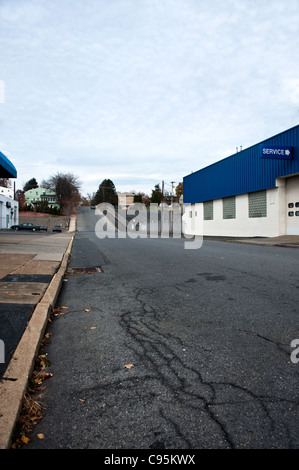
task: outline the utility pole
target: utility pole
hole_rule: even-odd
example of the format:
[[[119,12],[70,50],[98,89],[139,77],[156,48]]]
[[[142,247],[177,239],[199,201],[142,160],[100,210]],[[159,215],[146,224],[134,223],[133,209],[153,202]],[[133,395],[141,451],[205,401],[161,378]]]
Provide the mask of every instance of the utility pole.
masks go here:
[[[171,193],[171,229],[173,233],[173,186],[175,182],[173,181],[171,181],[172,188]]]
[[[161,209],[161,234],[162,236],[163,224],[163,213],[164,197],[164,180],[162,180],[162,192]]]

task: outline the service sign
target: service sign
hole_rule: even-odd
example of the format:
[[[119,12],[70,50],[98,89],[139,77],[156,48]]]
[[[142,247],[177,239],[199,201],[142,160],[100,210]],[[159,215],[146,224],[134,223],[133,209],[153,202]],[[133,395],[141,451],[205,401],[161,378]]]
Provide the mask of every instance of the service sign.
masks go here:
[[[291,160],[293,157],[292,147],[282,146],[269,146],[262,144],[260,146],[260,154],[261,158],[280,159],[284,159]]]

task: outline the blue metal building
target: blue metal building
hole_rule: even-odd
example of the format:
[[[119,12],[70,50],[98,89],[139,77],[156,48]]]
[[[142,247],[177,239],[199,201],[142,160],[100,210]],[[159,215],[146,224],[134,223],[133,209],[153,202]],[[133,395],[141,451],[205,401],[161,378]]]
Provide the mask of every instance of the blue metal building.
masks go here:
[[[183,181],[184,193],[184,203],[190,204],[223,198],[235,195],[253,192],[275,187],[275,182],[276,178],[293,174],[299,173],[299,125],[292,128],[241,151],[233,155],[184,177]],[[291,148],[291,155],[287,155],[287,159],[285,155],[278,154],[263,154],[261,149],[274,147],[283,148]]]
[[[184,220],[186,233],[211,235],[253,236],[299,235],[299,125],[292,128],[195,172],[188,175],[183,178],[185,214]]]

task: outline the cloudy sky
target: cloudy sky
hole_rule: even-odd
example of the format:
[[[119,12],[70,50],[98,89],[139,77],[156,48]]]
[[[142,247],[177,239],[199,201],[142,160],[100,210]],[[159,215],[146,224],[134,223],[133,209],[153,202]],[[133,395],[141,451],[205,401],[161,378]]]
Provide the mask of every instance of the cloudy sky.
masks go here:
[[[155,184],[165,181],[165,189],[170,191],[172,180],[177,184],[186,175],[234,153],[239,146],[248,147],[298,124],[299,120],[299,0],[34,0],[0,0],[0,149],[13,163],[18,170],[17,189],[22,188],[25,182],[34,177],[40,182],[59,172],[72,172],[82,182],[82,194],[93,193],[105,177],[112,179],[118,191],[142,191],[150,195]]]

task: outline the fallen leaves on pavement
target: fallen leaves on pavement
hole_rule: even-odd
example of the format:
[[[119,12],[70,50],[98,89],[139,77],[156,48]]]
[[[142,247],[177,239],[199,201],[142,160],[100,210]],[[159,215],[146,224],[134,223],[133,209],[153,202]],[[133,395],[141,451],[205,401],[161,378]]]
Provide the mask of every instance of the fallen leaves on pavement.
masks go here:
[[[18,449],[30,442],[30,438],[28,436],[32,431],[35,425],[42,419],[44,407],[41,402],[41,393],[47,388],[42,384],[46,380],[54,375],[46,370],[49,364],[49,361],[46,354],[41,353],[36,358],[34,370],[28,384],[27,389],[23,397],[20,416],[16,427],[17,431],[14,441],[12,445],[12,449]],[[44,439],[44,434],[40,433],[36,436],[40,439]],[[45,341],[49,338],[49,334],[47,332],[43,340]]]

